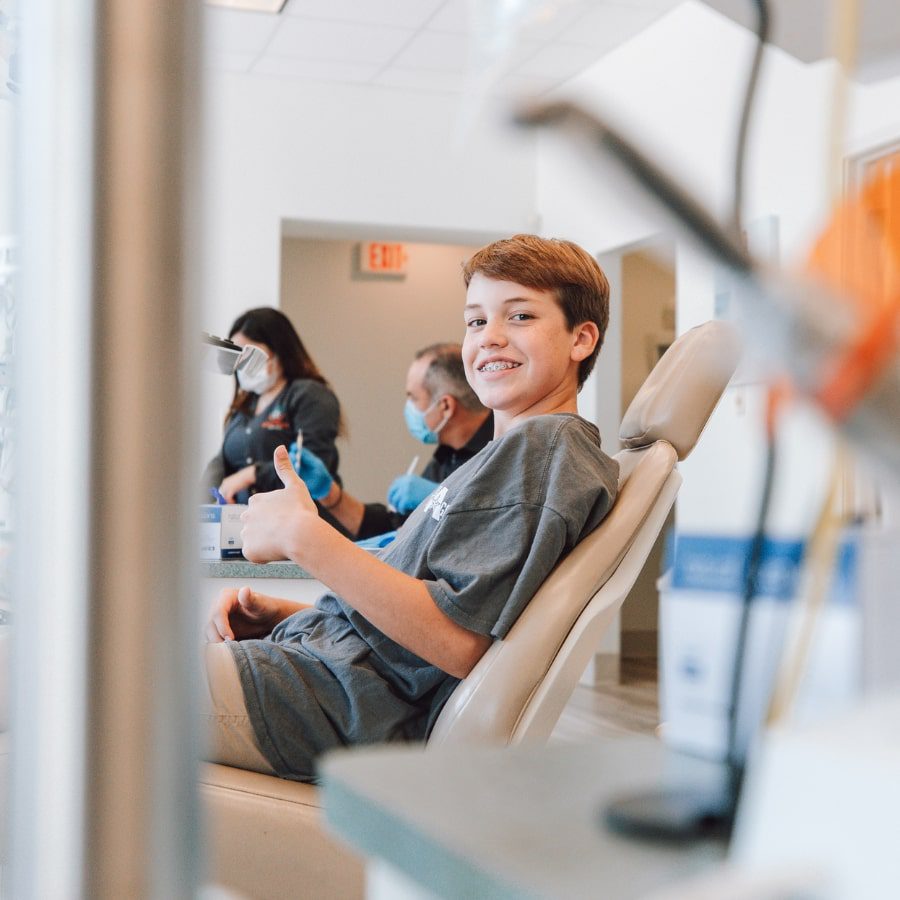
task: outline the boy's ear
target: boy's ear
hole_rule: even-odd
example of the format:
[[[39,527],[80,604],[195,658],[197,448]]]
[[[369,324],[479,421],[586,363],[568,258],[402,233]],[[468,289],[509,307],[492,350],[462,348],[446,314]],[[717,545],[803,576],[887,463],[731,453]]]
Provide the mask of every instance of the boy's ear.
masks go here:
[[[576,326],[573,332],[573,342],[571,354],[571,358],[575,361],[579,362],[589,357],[596,346],[599,339],[599,329],[596,323],[592,321],[586,321]]]

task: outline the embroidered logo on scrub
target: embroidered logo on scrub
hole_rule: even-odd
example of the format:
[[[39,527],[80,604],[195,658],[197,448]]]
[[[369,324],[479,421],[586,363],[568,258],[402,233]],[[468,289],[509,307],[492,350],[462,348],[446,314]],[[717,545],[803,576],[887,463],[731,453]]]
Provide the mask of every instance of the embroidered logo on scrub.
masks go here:
[[[446,511],[448,504],[445,500],[448,492],[448,487],[441,486],[434,491],[430,496],[426,504],[425,509],[426,514],[430,510],[432,518],[439,522],[443,517]]]
[[[279,408],[272,409],[267,417],[261,424],[261,428],[269,430],[287,431],[291,430],[290,423],[283,411]]]

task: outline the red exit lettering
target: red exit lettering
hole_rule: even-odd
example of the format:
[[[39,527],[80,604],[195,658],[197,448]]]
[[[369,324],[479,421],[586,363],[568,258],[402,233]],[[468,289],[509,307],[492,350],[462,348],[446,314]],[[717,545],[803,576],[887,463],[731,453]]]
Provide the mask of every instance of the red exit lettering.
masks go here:
[[[372,242],[362,245],[360,256],[362,270],[374,273],[401,274],[405,273],[405,266],[408,259],[404,244]]]

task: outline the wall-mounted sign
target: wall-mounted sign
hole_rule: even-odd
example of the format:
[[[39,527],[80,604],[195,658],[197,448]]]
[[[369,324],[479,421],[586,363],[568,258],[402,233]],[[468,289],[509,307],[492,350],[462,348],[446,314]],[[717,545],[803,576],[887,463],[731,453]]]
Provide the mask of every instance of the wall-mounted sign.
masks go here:
[[[364,242],[359,244],[359,268],[361,272],[369,274],[398,276],[406,274],[408,256],[405,244],[399,243]]]

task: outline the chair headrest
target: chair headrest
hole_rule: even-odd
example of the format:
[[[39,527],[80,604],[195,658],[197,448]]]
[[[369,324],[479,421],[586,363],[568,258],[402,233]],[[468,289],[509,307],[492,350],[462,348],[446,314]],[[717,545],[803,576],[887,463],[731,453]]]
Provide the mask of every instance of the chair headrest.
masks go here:
[[[624,448],[633,449],[646,446],[660,439],[667,441],[674,447],[680,461],[691,452],[738,364],[741,350],[736,330],[725,322],[713,320],[693,328],[675,340],[658,362],[634,398],[623,418],[619,436]]]

